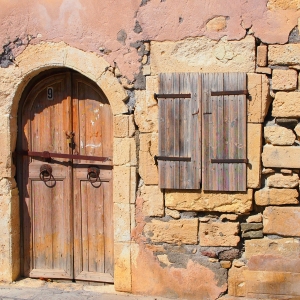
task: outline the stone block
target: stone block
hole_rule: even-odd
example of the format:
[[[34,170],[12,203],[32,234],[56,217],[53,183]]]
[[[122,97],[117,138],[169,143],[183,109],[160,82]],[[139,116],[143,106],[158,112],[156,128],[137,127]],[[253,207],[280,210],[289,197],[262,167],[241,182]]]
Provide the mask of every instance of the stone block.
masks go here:
[[[299,1],[297,0],[268,0],[267,7],[270,10],[296,10],[300,8],[299,5]]]
[[[264,128],[264,136],[266,143],[269,143],[273,145],[282,145],[280,146],[289,145],[293,145],[296,137],[292,130],[288,129],[284,127],[275,125],[276,126],[268,126]]]
[[[269,64],[274,65],[296,65],[300,63],[300,44],[287,44],[285,45],[269,45],[268,50],[268,60]]]
[[[263,238],[263,232],[262,230],[259,230],[255,231],[251,231],[243,232],[242,235],[243,238],[248,238],[252,239]]]
[[[157,102],[154,98],[154,93],[158,92],[158,76],[146,76],[146,91],[135,91],[136,102],[135,107],[134,115],[135,117],[135,121],[140,131],[145,133],[156,132],[158,131],[158,107]]]
[[[231,261],[220,261],[220,264],[222,268],[229,269],[231,268],[231,263],[232,265]]]
[[[231,296],[242,297],[246,296],[247,291],[246,290],[245,277],[244,273],[247,269],[248,268],[244,266],[240,267],[236,267],[234,266],[229,270],[228,275],[228,295]]]
[[[247,112],[247,123],[263,123],[264,119],[267,114],[271,101],[272,103],[272,98],[270,97],[269,88],[269,82],[267,76],[262,74],[249,73],[247,76],[247,86],[250,98],[250,101],[247,101],[248,105]]]
[[[114,276],[115,280],[114,283],[114,287],[116,291],[129,292],[131,292],[132,288],[132,284],[131,261],[131,247],[130,243],[115,243],[114,246],[114,255],[115,259],[114,272]]]
[[[165,206],[171,209],[190,211],[213,211],[224,212],[241,213],[245,213],[251,211],[252,207],[252,200],[253,190],[249,189],[246,193],[221,193],[195,192],[187,192],[165,191]]]
[[[247,188],[260,188],[261,184],[261,163],[262,141],[262,124],[255,124],[247,123],[247,157],[249,161],[247,165]]]
[[[272,71],[272,89],[275,90],[284,90],[282,91],[295,90],[297,87],[297,80],[298,74],[296,70],[290,69],[286,70],[276,69]]]
[[[165,214],[168,216],[172,217],[174,219],[180,219],[180,212],[176,210],[172,210],[167,208],[165,208]],[[201,223],[201,220],[200,221]]]
[[[258,223],[262,222],[262,215],[260,212],[259,214],[251,216],[249,216],[246,220],[247,223]]]
[[[222,16],[217,16],[219,17],[214,17],[214,18],[209,20],[206,24],[206,27],[207,31],[211,31],[216,32],[224,30],[227,26],[227,22],[226,17]]]
[[[265,188],[255,192],[255,203],[260,206],[275,205],[296,204],[300,203],[299,202],[297,198],[299,195],[298,191],[295,189],[279,189],[275,188],[269,189]]]
[[[246,288],[247,292],[246,296],[256,299],[264,299],[267,295],[268,299],[298,299],[300,295],[300,289],[299,285],[300,275],[299,273],[279,272],[259,271],[254,271],[248,270],[244,272],[246,284]],[[282,297],[287,296],[284,298]]]
[[[117,115],[115,116],[114,117],[114,137],[122,138],[127,137],[131,137],[134,135],[135,131],[135,127],[133,117],[133,115]]]
[[[115,166],[125,165],[129,165],[134,166],[137,164],[136,151],[136,146],[135,139],[133,138],[114,138],[113,153],[113,161]]]
[[[300,227],[296,225],[300,223],[300,207],[276,207],[272,206],[266,208],[263,214],[263,220],[264,228],[263,230],[265,234],[275,234],[285,236],[300,237]]]
[[[260,67],[266,67],[267,65],[267,55],[268,49],[267,45],[262,45],[257,47],[257,65]]]
[[[300,254],[300,241],[296,239],[291,238],[273,239],[266,238],[259,240],[245,240],[245,253],[244,255],[247,260],[254,256],[271,256],[276,257],[280,256],[286,258],[298,258]]]
[[[130,208],[130,204],[116,203],[114,203],[113,211],[114,219],[114,238],[115,242],[130,242],[131,238],[131,219]]]
[[[225,220],[230,221],[236,221],[238,219],[238,215],[234,214],[223,214],[220,216],[220,220],[223,221]]]
[[[115,203],[122,203],[129,204],[130,202],[131,188],[131,184],[127,184],[131,182],[131,169],[130,167],[120,166],[116,166],[114,167],[113,184],[113,198]]]
[[[267,185],[268,187],[285,188],[294,188],[298,186],[299,184],[299,176],[298,174],[286,175],[281,174],[277,173],[278,174],[270,175],[267,179]]]
[[[164,214],[164,199],[163,194],[157,185],[143,185],[141,188],[141,195],[140,195],[143,199],[144,200],[143,205],[143,209],[142,209],[144,217],[145,216],[158,216],[162,217]]]
[[[231,249],[229,250],[225,250],[219,253],[219,256],[218,256],[220,260],[229,260],[231,261],[238,258],[240,254],[239,249]]]
[[[140,134],[140,140],[139,163],[139,173],[141,177],[146,185],[157,185],[158,183],[158,169],[155,163],[154,156],[158,154],[158,134],[154,133],[152,134]]]
[[[231,222],[221,223],[213,222],[211,223],[200,223],[200,228],[199,232],[200,240],[200,246],[237,246],[241,238],[238,236],[239,230],[239,222]]]
[[[183,244],[198,244],[198,219],[188,219],[172,220],[165,222],[158,220],[154,219],[145,225],[144,230],[145,236],[155,243]]]
[[[274,168],[291,168],[291,169],[295,168],[299,169],[300,167],[300,147],[294,146],[277,146],[265,145],[263,148],[262,158],[263,166],[269,168],[267,167]]]
[[[242,232],[246,232],[250,231],[259,230],[263,229],[263,224],[261,223],[241,223],[241,230]]]
[[[296,133],[296,134],[299,141],[300,133],[300,123],[298,123],[294,129],[294,130]]]
[[[219,40],[213,40],[206,37],[187,38],[187,39],[176,41],[151,42],[151,54],[150,52],[151,70],[152,74],[156,75],[160,73],[171,72],[254,72],[255,66],[255,38],[249,35],[238,41],[228,41],[225,36]]]
[[[133,167],[131,167],[130,170],[130,203],[134,204],[136,199],[137,183],[137,168]]]
[[[110,72],[106,70],[96,82],[102,90],[108,99],[112,109],[113,115],[123,114],[128,112],[128,109],[124,102],[128,99],[128,96],[125,90],[119,82],[117,78]]]

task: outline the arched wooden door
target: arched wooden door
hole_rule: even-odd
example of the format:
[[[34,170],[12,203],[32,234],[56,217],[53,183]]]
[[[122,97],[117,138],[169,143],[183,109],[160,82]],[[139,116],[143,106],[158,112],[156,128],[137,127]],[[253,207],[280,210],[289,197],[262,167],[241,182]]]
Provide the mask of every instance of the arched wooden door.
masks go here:
[[[113,241],[112,188],[112,113],[106,98],[96,85],[86,78],[75,72],[65,72],[47,77],[36,84],[28,94],[20,109],[18,156],[18,180],[21,196],[22,218],[22,242],[23,275],[36,278],[55,278],[107,282],[113,282]],[[44,158],[45,154],[40,154],[47,150],[52,158]],[[70,155],[67,157],[60,157],[60,153]],[[110,160],[99,161],[104,157]],[[99,178],[96,176],[99,169]]]

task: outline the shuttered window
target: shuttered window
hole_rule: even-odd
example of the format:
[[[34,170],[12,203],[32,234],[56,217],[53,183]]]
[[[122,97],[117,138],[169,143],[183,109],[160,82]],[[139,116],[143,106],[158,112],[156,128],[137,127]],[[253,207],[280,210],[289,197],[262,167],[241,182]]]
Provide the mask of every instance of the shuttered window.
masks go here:
[[[213,73],[209,74],[187,73],[169,73],[159,75],[160,85],[158,98],[159,112],[159,151],[158,160],[160,188],[169,189],[198,189],[202,186],[203,190],[210,191],[246,191],[246,104],[246,73]]]

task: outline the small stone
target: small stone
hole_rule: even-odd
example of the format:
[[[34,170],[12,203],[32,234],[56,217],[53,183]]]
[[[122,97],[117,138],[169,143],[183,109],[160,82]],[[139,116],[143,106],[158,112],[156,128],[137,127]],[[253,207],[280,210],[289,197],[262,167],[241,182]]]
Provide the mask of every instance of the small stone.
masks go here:
[[[257,67],[256,69],[256,73],[268,74],[271,75],[272,71],[272,69],[267,67]]]
[[[224,30],[227,26],[227,24],[226,17],[222,16],[218,16],[208,21],[206,25],[206,29],[209,31],[212,31],[216,32]]]
[[[165,214],[173,218],[174,219],[180,219],[180,214],[177,210],[173,210],[166,208],[165,210]]]
[[[242,235],[243,238],[263,238],[263,231],[261,230],[257,230],[259,231],[253,231],[243,232]]]
[[[233,262],[233,266],[239,268],[245,266],[245,263],[241,261],[237,260],[234,260]]]
[[[280,172],[284,174],[292,174],[292,170],[286,169],[281,169]]]
[[[118,67],[116,67],[114,72],[116,77],[120,77],[122,75]]]
[[[264,137],[267,143],[271,143],[273,145],[293,145],[295,140],[295,136],[292,130],[286,128],[281,126],[276,125],[274,126],[268,126],[264,128]]]
[[[215,263],[219,261],[218,259],[214,258],[209,258],[209,260],[210,262]]]
[[[272,116],[275,117],[295,118],[300,117],[300,105],[298,105],[300,101],[300,92],[277,92],[274,99],[273,104]]]
[[[146,76],[151,75],[151,66],[149,65],[144,65],[143,68],[143,75]]]
[[[265,168],[262,170],[262,174],[266,175],[269,174],[275,173],[275,170],[270,168]]]
[[[260,212],[259,214],[251,216],[249,216],[246,220],[247,223],[258,223],[262,222],[262,215]]]
[[[262,45],[257,47],[257,65],[260,67],[266,67],[267,65],[267,55],[268,47],[266,45]]]
[[[276,124],[278,124],[279,125],[293,130],[296,125],[298,124],[298,120],[297,119],[283,118],[276,118]]]
[[[267,186],[269,187],[288,188],[294,188],[298,186],[299,184],[299,176],[296,174],[285,174],[287,175],[279,174],[275,174],[270,176],[267,178]]]
[[[142,59],[142,64],[146,64],[148,60],[148,56],[146,55],[144,55]]]
[[[131,89],[135,86],[132,84],[128,83],[128,80],[124,77],[123,76],[120,80],[122,85],[125,89]]]
[[[275,69],[274,71],[273,69],[272,80],[272,89],[277,90],[295,90],[297,87],[297,71],[292,69],[287,70]]]
[[[201,217],[203,218],[199,218],[200,222],[206,223],[210,221],[210,218],[206,217]]]
[[[231,221],[236,221],[238,217],[238,215],[234,214],[223,214],[220,216],[220,220],[222,221],[226,220]]]
[[[196,254],[197,253],[197,249],[196,248],[192,250],[192,254]]]
[[[220,264],[222,268],[229,269],[230,268],[232,264],[231,261],[220,261]]]
[[[144,42],[145,49],[145,53],[146,51],[148,53],[150,50],[150,43],[148,42]]]
[[[294,129],[294,130],[296,133],[299,140],[300,134],[300,123],[298,123]]]
[[[212,258],[217,258],[218,257],[216,252],[212,251],[201,251],[201,253],[204,257],[205,256]]]
[[[242,232],[252,231],[257,230],[261,230],[263,228],[263,224],[261,223],[241,223],[241,228]]]
[[[238,249],[229,249],[231,250],[226,250],[219,253],[219,259],[222,260],[229,260],[231,261],[239,257],[240,254]]]

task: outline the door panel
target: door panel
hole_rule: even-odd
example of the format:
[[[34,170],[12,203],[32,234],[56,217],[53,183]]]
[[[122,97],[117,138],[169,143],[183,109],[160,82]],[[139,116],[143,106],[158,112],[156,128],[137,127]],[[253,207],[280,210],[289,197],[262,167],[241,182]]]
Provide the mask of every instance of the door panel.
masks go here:
[[[55,158],[45,162],[43,158],[22,156],[22,179],[23,241],[23,275],[33,277],[60,278],[108,282],[113,282],[113,240],[112,195],[112,165],[111,160],[99,165],[99,162]],[[22,138],[20,150],[41,152],[45,151],[57,153],[90,155],[112,157],[112,114],[106,98],[96,86],[88,80],[79,75],[66,72],[46,78],[36,85],[26,97],[22,110]],[[100,181],[92,185],[87,178],[87,170],[90,165],[97,165],[100,169]],[[47,163],[52,167],[53,177],[49,182],[40,181],[40,166]],[[68,132],[75,132],[74,144],[70,144],[66,137]],[[48,101],[47,92],[49,87],[53,88],[53,99]]]
[[[113,282],[113,226],[111,193],[112,187],[112,162],[109,161],[99,164],[100,162],[80,160],[74,160],[74,203],[75,207],[74,222],[74,239],[75,255],[74,259],[75,277],[76,279],[107,282]],[[105,99],[94,85],[84,82],[80,77],[75,75],[73,78],[73,120],[75,136],[75,153],[77,154],[112,158],[112,116],[110,107]],[[89,166],[97,166],[100,170],[100,181],[92,185],[87,179],[87,170]]]

